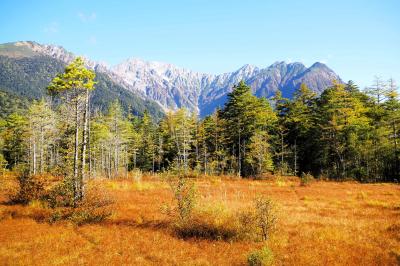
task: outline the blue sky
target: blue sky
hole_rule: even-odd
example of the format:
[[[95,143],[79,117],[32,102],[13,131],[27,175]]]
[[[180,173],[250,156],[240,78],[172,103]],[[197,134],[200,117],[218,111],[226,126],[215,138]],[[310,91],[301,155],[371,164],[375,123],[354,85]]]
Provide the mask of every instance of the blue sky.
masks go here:
[[[0,0],[0,43],[22,40],[32,40],[41,43],[58,44],[75,53],[112,64],[120,62],[128,57],[138,57],[143,59],[167,62],[197,71],[216,74],[235,70],[247,63],[265,67],[276,61],[300,61],[308,66],[317,61],[324,62],[345,80],[354,79],[362,88],[372,82],[374,75],[379,75],[386,79],[393,76],[400,84],[400,1],[394,0],[336,1],[269,1],[201,0],[169,1],[39,1]]]

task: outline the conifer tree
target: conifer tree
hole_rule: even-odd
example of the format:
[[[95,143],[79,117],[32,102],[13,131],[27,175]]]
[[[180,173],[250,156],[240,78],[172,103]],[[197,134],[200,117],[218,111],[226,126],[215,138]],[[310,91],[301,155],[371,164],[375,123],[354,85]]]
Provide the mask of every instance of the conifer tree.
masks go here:
[[[85,66],[82,57],[78,57],[66,67],[64,73],[60,73],[53,79],[48,87],[48,90],[50,94],[54,95],[62,93],[64,97],[68,98],[74,110],[75,128],[75,136],[73,176],[74,206],[84,195],[84,183],[86,168],[87,133],[89,120],[89,107],[90,91],[94,89],[95,81],[94,82],[95,75],[94,71],[88,70]],[[79,135],[80,126],[82,129],[82,140],[80,145],[79,141],[80,133]],[[80,166],[79,163],[79,149],[80,151]]]

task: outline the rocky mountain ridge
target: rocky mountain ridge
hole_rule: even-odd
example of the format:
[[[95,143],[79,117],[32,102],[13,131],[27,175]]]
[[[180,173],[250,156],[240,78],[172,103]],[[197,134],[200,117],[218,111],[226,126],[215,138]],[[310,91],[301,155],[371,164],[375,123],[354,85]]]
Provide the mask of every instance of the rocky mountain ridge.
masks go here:
[[[285,97],[291,97],[295,89],[299,87],[301,83],[305,83],[315,92],[320,93],[335,81],[342,82],[339,76],[325,64],[317,62],[308,68],[301,63],[297,62],[293,63],[277,62],[265,68],[260,68],[250,65],[246,65],[235,71],[216,75],[201,73],[182,68],[166,63],[145,61],[137,58],[130,58],[115,66],[111,66],[85,58],[86,63],[88,67],[104,74],[120,86],[144,99],[156,101],[165,111],[184,107],[197,112],[202,116],[210,114],[218,107],[222,106],[226,99],[227,95],[240,80],[244,80],[252,89],[254,94],[259,97],[272,97],[279,89]],[[13,43],[0,45],[0,54],[17,57],[26,56],[33,56],[39,54],[46,55],[69,64],[76,56],[60,46],[39,44],[35,42],[18,42]]]

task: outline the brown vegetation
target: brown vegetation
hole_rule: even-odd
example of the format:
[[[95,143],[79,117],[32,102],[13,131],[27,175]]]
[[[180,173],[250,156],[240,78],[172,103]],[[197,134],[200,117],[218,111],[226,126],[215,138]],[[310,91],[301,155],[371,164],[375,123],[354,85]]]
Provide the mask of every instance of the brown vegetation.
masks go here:
[[[157,177],[143,177],[141,181],[127,180],[102,180],[90,183],[88,189],[99,186],[104,187],[114,200],[111,217],[102,221],[79,226],[70,219],[49,223],[47,219],[55,211],[38,199],[25,204],[9,204],[8,195],[15,187],[15,179],[7,175],[1,179],[0,232],[0,262],[5,265],[91,264],[182,265],[243,265],[252,260],[272,258],[276,265],[396,265],[400,258],[400,186],[393,184],[361,184],[350,182],[314,182],[307,186],[300,186],[299,180],[282,178],[274,180],[244,180],[214,177],[210,178],[200,178],[194,181],[198,195],[192,218],[202,226],[230,230],[233,216],[239,212],[253,208],[255,199],[260,196],[272,199],[277,205],[277,221],[275,230],[266,241],[222,237],[218,240],[195,236],[183,238],[176,234],[175,219],[162,211],[163,205],[176,206],[174,196],[168,184]],[[98,202],[95,198],[87,196],[91,200]]]

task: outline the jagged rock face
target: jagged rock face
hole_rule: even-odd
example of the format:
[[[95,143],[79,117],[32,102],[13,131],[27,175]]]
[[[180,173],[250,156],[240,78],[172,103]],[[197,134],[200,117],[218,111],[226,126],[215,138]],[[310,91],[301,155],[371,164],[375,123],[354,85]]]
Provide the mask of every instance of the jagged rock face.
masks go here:
[[[217,75],[213,75],[195,72],[166,63],[144,61],[136,58],[129,59],[113,67],[84,58],[87,66],[106,75],[117,84],[147,100],[154,100],[165,110],[180,108],[184,107],[190,110],[198,112],[203,117],[211,113],[218,107],[222,107],[226,100],[228,93],[232,91],[232,87],[243,79],[252,89],[254,94],[259,97],[269,97],[275,94],[277,90],[282,91],[283,96],[290,98],[301,83],[305,83],[318,94],[331,85],[334,80],[342,82],[339,76],[325,65],[318,62],[308,68],[301,63],[293,63],[277,62],[266,68],[261,69],[251,65],[245,65],[236,71]],[[68,63],[74,59],[75,55],[67,51],[60,46],[48,45],[43,45],[33,42],[19,42],[11,44],[0,45],[0,55],[5,52],[15,56],[25,55],[44,54]]]
[[[226,73],[219,75],[212,75],[199,73],[176,67],[170,64],[154,62],[147,62],[137,59],[130,59],[112,68],[112,71],[117,75],[123,78],[124,82],[129,85],[129,89],[136,89],[140,91],[145,95],[156,101],[165,109],[173,109],[183,107],[193,110],[197,110],[200,114],[203,117],[211,113],[218,107],[222,107],[226,100],[227,94],[232,91],[232,87],[243,80],[252,88],[254,94],[259,97],[269,97],[275,94],[277,90],[281,90],[283,95],[290,98],[295,90],[303,83],[307,84],[311,89],[319,93],[328,87],[332,85],[333,80],[341,81],[338,75],[337,75],[325,65],[321,63],[316,63],[309,68],[300,63],[292,63],[278,62],[266,68],[262,69],[250,65],[246,65],[234,72]]]
[[[196,110],[198,106],[198,97],[203,86],[211,80],[212,76],[199,73],[176,67],[172,65],[158,62],[148,62],[134,58],[126,61],[116,66],[111,69],[114,73],[123,78],[124,82],[131,88],[136,89],[157,102],[166,109],[173,109],[185,107],[191,110]]]

